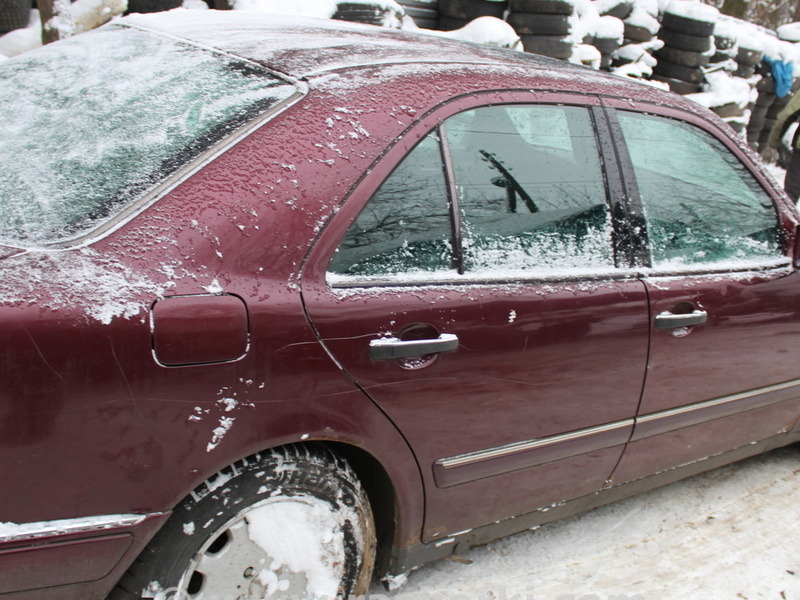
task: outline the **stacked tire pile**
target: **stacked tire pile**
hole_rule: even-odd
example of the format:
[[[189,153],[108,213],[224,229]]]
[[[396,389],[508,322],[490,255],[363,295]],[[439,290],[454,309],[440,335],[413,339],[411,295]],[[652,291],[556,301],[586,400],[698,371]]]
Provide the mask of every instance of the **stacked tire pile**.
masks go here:
[[[747,141],[751,148],[760,152],[766,148],[769,136],[780,109],[776,110],[772,108],[777,98],[775,91],[775,84],[772,75],[764,76],[756,85],[758,96],[752,109],[750,119],[747,126]],[[782,108],[785,104],[778,105]]]
[[[398,28],[402,26],[403,9],[397,5],[393,6],[389,2],[385,5],[379,4],[369,4],[345,1],[337,3],[337,9],[331,19],[368,24],[379,26]]]
[[[623,28],[621,42],[610,53],[612,71],[621,73],[626,76],[640,78],[644,75],[649,76],[656,61],[650,52],[661,45],[656,36],[660,28],[660,24],[654,15],[648,12],[647,3],[638,3],[634,0],[620,0],[616,2],[603,2],[596,0],[597,4],[601,7],[599,11],[603,18],[614,17],[621,20]],[[613,41],[604,39],[600,36],[595,36],[594,45],[602,52],[605,60],[605,51],[614,46]],[[658,4],[650,3],[649,9]],[[627,68],[631,66],[636,66],[635,70]],[[604,59],[603,66],[607,63]]]
[[[656,52],[657,64],[654,68],[653,79],[667,83],[671,90],[680,94],[701,93],[704,80],[704,68],[711,58],[709,53],[713,46],[713,35],[717,13],[713,7],[695,4],[711,11],[702,10],[688,11],[691,17],[684,13],[685,2],[672,2],[662,17],[662,27],[658,36],[664,41],[664,47]]]
[[[474,19],[484,16],[490,16],[502,19],[508,6],[507,0],[438,0],[438,21],[439,29],[447,31],[459,29]]]
[[[398,3],[404,8],[406,15],[410,16],[418,27],[425,29],[429,29],[436,30],[439,26],[439,4],[438,0],[403,0]]]
[[[560,59],[568,59],[572,54],[575,43],[572,36],[575,19],[573,15],[575,6],[572,0],[510,0],[510,13],[507,20],[519,35],[525,50],[529,52]]]
[[[612,56],[623,44],[625,27],[621,19],[613,14],[605,14],[600,17],[595,28],[594,34],[591,40],[583,40],[594,46],[601,54],[600,70],[609,70],[612,64]],[[624,2],[623,4],[617,6],[625,6]]]

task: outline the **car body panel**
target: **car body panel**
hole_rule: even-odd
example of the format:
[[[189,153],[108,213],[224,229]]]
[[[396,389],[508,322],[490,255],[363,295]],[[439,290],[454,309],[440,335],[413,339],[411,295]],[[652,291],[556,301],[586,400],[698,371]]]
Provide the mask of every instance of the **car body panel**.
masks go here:
[[[220,153],[210,154],[156,192],[151,201],[103,230],[59,249],[0,249],[0,465],[8,490],[0,507],[0,522],[33,523],[121,514],[151,515],[137,527],[7,541],[0,534],[0,557],[51,556],[48,589],[22,576],[6,589],[8,599],[103,598],[174,507],[206,481],[251,454],[292,442],[328,443],[375,461],[360,474],[366,481],[381,469],[388,483],[384,573],[397,573],[466,547],[799,438],[797,391],[790,383],[796,331],[796,272],[789,265],[724,281],[715,275],[672,280],[648,273],[635,238],[636,204],[625,195],[626,165],[615,157],[605,164],[610,205],[624,213],[616,231],[631,239],[615,248],[619,269],[601,280],[483,281],[388,290],[334,290],[325,279],[326,263],[356,213],[392,169],[437,122],[469,106],[516,102],[553,102],[555,92],[580,105],[670,114],[707,128],[748,165],[779,206],[787,258],[795,254],[797,218],[789,204],[717,118],[686,100],[607,75],[541,58],[359,26],[241,13],[213,16],[185,12],[124,18],[121,26],[158,29],[258,63],[303,81],[303,93]],[[459,337],[460,348],[415,371],[368,359],[369,340],[419,323]],[[687,300],[715,310],[711,320],[680,340],[653,329],[652,315]],[[32,551],[36,545],[65,543],[87,548],[87,582],[79,583],[59,545]],[[604,158],[614,155],[613,128],[595,112]],[[663,411],[722,397],[730,401],[696,408],[686,420]],[[202,336],[215,328],[227,341],[219,355]],[[733,348],[750,360],[737,366],[724,357]],[[675,384],[684,372],[690,374],[691,395]],[[130,548],[104,549],[132,534]]]

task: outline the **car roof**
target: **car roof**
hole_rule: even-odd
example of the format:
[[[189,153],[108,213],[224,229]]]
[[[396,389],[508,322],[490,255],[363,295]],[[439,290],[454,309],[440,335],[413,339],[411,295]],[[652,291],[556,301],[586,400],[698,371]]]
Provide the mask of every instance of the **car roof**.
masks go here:
[[[678,96],[622,77],[534,54],[399,30],[326,19],[306,18],[250,11],[205,11],[177,9],[161,13],[135,14],[116,21],[116,25],[137,27],[176,36],[202,46],[213,48],[257,63],[295,79],[312,78],[332,73],[369,67],[391,67],[396,74],[398,65],[434,75],[438,64],[444,69],[476,67],[484,74],[492,67],[526,72],[527,77],[537,80],[535,88],[569,90],[675,106],[693,111],[697,111],[697,105]]]

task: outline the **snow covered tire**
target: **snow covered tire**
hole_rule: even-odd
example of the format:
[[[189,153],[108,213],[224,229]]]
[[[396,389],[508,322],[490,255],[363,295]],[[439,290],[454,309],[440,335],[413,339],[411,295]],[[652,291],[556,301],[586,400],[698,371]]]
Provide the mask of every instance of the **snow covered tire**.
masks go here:
[[[736,62],[741,65],[756,66],[760,63],[764,56],[764,52],[760,50],[749,49],[745,47],[740,46],[737,54],[735,58]]]
[[[552,14],[516,13],[511,13],[508,18],[508,22],[515,30],[518,34],[533,35],[547,35],[564,36],[572,33],[572,23],[566,15]]]
[[[570,16],[574,11],[574,6],[573,2],[566,0],[510,0],[510,9],[512,13],[517,12],[545,14],[556,14]]]
[[[697,84],[690,83],[677,79],[666,77],[658,74],[654,74],[651,79],[667,83],[671,91],[683,95],[695,93],[702,91],[702,86]]]
[[[558,36],[520,35],[523,46],[526,52],[538,54],[559,59],[567,59],[572,55],[574,44],[570,37]]]
[[[668,12],[664,12],[662,20],[662,27],[690,35],[703,37],[707,37],[713,34],[715,27],[715,23],[693,19],[680,15],[675,14]]]
[[[646,27],[639,26],[624,22],[624,38],[636,43],[647,42],[653,39],[654,35],[651,30]]]
[[[694,68],[707,66],[710,58],[708,54],[693,52],[665,46],[654,53],[656,58],[660,60],[665,60],[678,65]]]
[[[660,75],[666,77],[683,81],[694,84],[701,84],[704,80],[704,72],[699,68],[694,68],[676,64],[660,58],[653,70]]]
[[[366,594],[371,577],[375,552],[375,531],[369,502],[354,473],[345,461],[321,447],[289,446],[280,449],[251,456],[225,469],[201,485],[174,510],[173,514],[110,594],[107,600],[131,600],[143,598],[162,600],[189,600],[193,598],[288,598],[321,596],[344,599]]]
[[[491,16],[502,19],[505,10],[507,6],[507,2],[503,1],[479,0],[439,0],[439,10],[440,16],[445,16],[468,21],[484,16]]]
[[[700,52],[706,52],[710,49],[712,44],[711,37],[695,36],[671,30],[672,29],[662,28],[659,33],[659,37],[664,41],[667,46],[689,51]]]

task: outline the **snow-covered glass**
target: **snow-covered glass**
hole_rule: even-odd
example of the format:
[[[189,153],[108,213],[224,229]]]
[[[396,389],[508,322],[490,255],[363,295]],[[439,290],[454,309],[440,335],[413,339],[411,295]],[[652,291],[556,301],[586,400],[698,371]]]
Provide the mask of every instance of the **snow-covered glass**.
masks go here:
[[[780,255],[777,215],[771,199],[751,174],[725,146],[705,131],[684,122],[631,112],[619,112],[619,118],[634,168],[647,223],[653,266],[663,266],[772,258]]]
[[[481,108],[459,114],[446,121],[445,126],[453,158],[463,238],[465,271],[488,271],[517,270],[550,272],[566,269],[605,268],[613,266],[610,219],[606,199],[606,188],[591,116],[586,108],[548,105],[514,105]]]
[[[110,26],[60,42],[0,63],[0,184],[0,243],[33,246],[67,240],[84,234],[115,215],[228,134],[296,91],[294,86],[249,64],[172,39],[128,27]]]
[[[435,134],[429,134],[412,150],[375,193],[346,234],[329,266],[329,272],[346,275],[372,276],[421,274],[453,269],[452,254],[452,227],[439,142]]]

